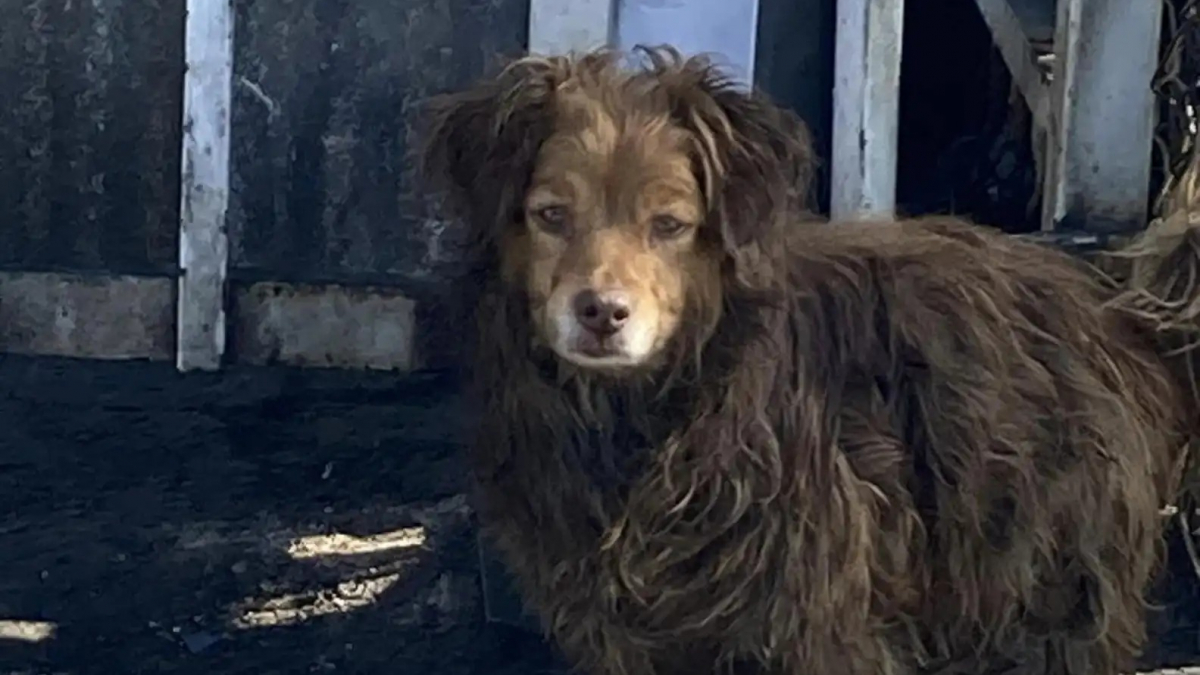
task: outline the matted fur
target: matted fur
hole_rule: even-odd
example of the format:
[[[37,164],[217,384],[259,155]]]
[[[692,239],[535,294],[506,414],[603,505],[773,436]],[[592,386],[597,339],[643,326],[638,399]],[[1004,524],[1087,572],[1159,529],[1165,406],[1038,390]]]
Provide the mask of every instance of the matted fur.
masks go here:
[[[621,69],[611,53],[517,60],[498,76],[441,102],[430,135],[425,171],[449,189],[448,203],[470,228],[474,271],[466,285],[479,325],[473,372],[484,412],[472,455],[482,521],[518,577],[525,596],[567,655],[586,672],[601,675],[1024,673],[1113,675],[1128,667],[1143,642],[1144,592],[1158,561],[1165,505],[1175,496],[1187,428],[1180,389],[1152,345],[1145,320],[1069,256],[947,218],[885,223],[806,224],[802,197],[813,158],[800,122],[756,96],[737,91],[708,62],[661,49],[640,69]],[[520,225],[520,206],[542,143],[555,129],[555,93],[583,80],[618,113],[666,103],[673,124],[706,136],[695,166],[711,208],[705,230],[715,243],[719,292],[691,298],[694,308],[666,362],[636,376],[615,377],[567,366],[536,342],[525,288],[504,268],[506,233]]]

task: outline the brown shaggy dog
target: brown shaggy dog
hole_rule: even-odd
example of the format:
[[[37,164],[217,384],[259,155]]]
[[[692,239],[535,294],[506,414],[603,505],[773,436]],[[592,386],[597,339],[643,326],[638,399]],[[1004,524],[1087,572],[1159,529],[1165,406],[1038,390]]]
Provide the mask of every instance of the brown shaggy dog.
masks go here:
[[[473,456],[483,520],[551,634],[584,672],[607,675],[1017,673],[1116,675],[1143,645],[1144,592],[1155,568],[1164,521],[1159,511],[1175,497],[1187,434],[1183,390],[1150,342],[1150,324],[1069,256],[946,218],[890,223],[805,224],[804,193],[813,159],[804,127],[794,116],[734,86],[707,62],[662,49],[645,51],[648,65],[626,69],[612,53],[516,60],[498,76],[442,101],[435,117],[424,169],[449,189],[449,205],[470,225],[479,338],[474,368],[485,411]]]

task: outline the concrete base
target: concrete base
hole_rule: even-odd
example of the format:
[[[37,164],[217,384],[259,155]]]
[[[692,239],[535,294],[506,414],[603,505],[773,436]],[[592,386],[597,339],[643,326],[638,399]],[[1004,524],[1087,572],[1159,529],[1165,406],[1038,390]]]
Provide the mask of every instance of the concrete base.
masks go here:
[[[225,363],[411,371],[420,366],[415,344],[416,328],[416,303],[393,288],[268,282],[247,284],[232,283],[223,298],[229,317]],[[121,360],[138,359],[165,361],[176,359],[176,283],[174,278],[109,275],[80,275],[46,272],[0,272],[0,353]]]

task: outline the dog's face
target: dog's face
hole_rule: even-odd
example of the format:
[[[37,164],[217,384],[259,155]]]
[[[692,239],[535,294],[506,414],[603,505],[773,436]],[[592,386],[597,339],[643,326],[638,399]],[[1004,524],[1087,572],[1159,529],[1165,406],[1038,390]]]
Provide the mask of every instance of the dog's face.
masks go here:
[[[427,166],[447,178],[478,239],[492,251],[496,269],[506,284],[527,297],[533,338],[573,365],[587,369],[627,372],[654,367],[679,335],[703,335],[720,314],[723,286],[750,249],[760,246],[806,186],[811,162],[807,135],[799,120],[733,87],[703,60],[684,61],[667,50],[650,52],[650,68],[622,71],[612,54],[596,53],[577,58],[523,59],[514,63],[498,78],[450,99],[441,111],[427,150]]]
[[[555,131],[540,148],[524,198],[522,228],[506,239],[502,248],[503,268],[527,290],[537,337],[562,358],[579,366],[610,369],[637,367],[651,363],[678,330],[688,301],[704,293],[704,281],[718,277],[717,255],[700,240],[700,232],[708,207],[692,164],[692,136],[669,120],[665,111],[610,109],[590,91],[561,92],[556,103]]]

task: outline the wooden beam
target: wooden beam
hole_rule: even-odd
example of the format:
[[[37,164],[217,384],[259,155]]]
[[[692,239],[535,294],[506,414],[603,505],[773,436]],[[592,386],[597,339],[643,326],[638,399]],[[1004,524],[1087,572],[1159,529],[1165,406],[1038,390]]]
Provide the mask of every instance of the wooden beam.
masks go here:
[[[990,30],[997,48],[1030,109],[1035,123],[1042,131],[1050,126],[1050,92],[1037,61],[1037,57],[1022,21],[1008,0],[976,0],[976,4]],[[1033,3],[1028,1],[1023,6],[1032,7]]]
[[[530,0],[528,50],[533,53],[551,55],[585,51],[612,44],[616,18],[616,0]]]
[[[230,182],[230,122],[232,103],[233,45],[233,0],[188,0],[185,39],[186,69],[184,91],[180,240],[179,249],[181,271],[178,284],[177,339],[176,366],[183,371],[195,369],[214,370],[220,368],[225,348],[226,328],[224,310],[225,284],[228,262],[228,245],[225,224]]]
[[[902,53],[904,0],[838,0],[833,107],[833,119],[831,214],[834,219],[888,217],[894,213],[897,160],[900,64]]]
[[[1110,233],[1137,231],[1145,227],[1148,209],[1151,153],[1156,112],[1151,82],[1157,66],[1163,4],[1157,0],[1058,0],[1055,58],[1050,107],[1051,119],[1044,190],[1043,230],[1060,228]]]

